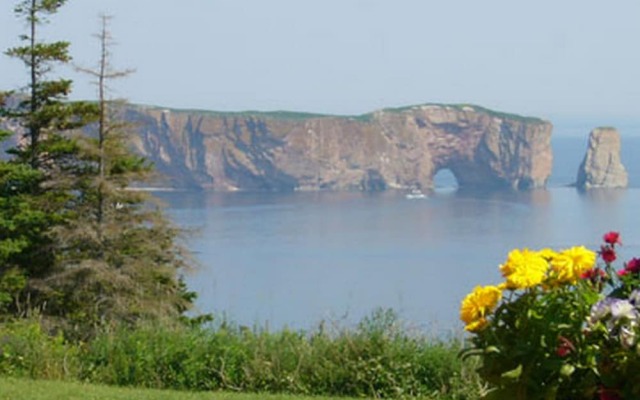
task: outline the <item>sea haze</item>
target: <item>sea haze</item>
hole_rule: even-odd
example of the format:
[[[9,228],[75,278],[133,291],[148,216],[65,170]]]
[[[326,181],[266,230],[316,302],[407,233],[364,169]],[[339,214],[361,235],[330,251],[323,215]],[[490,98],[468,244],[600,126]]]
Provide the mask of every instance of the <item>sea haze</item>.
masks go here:
[[[640,200],[640,163],[633,159],[631,152],[640,142],[640,138],[623,139],[623,160],[629,172],[631,188],[624,190],[599,190],[581,193],[566,185],[572,183],[586,148],[586,138],[558,137],[553,140],[555,163],[548,189],[528,192],[459,192],[454,189],[455,181],[449,173],[438,174],[436,192],[425,200],[407,200],[403,193],[234,193],[230,194],[171,192],[157,194],[168,203],[170,216],[181,226],[199,231],[187,241],[201,265],[197,270],[186,277],[189,287],[199,293],[198,310],[226,317],[240,324],[268,326],[274,330],[286,326],[297,329],[311,329],[323,319],[350,326],[378,307],[393,308],[410,324],[428,332],[440,333],[461,330],[457,310],[461,298],[476,285],[500,283],[498,268],[512,248],[562,248],[581,244],[597,250],[603,232],[618,229],[623,237],[622,259],[640,255],[640,215],[635,209]]]

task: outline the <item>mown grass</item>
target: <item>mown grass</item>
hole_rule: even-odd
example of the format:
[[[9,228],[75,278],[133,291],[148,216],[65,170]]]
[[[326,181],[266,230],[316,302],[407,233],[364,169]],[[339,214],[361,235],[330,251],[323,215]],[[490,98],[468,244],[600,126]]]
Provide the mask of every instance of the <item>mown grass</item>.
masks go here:
[[[0,400],[130,400],[329,400],[338,398],[322,397],[310,397],[290,395],[277,395],[261,393],[198,392],[191,392],[167,390],[127,388],[72,382],[21,379],[13,378],[0,378]],[[349,400],[346,398],[339,398],[343,400]]]

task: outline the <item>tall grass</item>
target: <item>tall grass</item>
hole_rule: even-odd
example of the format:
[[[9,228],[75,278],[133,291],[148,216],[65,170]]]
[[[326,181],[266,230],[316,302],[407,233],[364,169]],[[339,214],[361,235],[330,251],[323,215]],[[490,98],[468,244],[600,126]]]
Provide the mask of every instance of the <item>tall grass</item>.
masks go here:
[[[80,347],[67,344],[61,335],[51,335],[44,331],[37,321],[21,321],[0,324],[0,375],[9,376],[28,377],[36,379],[74,379],[80,372],[81,368]]]
[[[448,399],[477,399],[481,385],[473,371],[475,366],[456,357],[462,343],[456,340],[442,340],[415,333],[403,326],[392,311],[379,310],[363,320],[355,329],[329,327],[322,323],[311,332],[284,330],[273,332],[260,328],[249,329],[225,322],[206,327],[147,325],[133,329],[118,329],[103,333],[89,343],[75,344],[65,343],[58,337],[50,337],[39,331],[35,323],[5,324],[0,329],[0,372],[5,375],[73,379],[114,385],[183,390],[217,390],[383,398],[401,398],[414,397]]]

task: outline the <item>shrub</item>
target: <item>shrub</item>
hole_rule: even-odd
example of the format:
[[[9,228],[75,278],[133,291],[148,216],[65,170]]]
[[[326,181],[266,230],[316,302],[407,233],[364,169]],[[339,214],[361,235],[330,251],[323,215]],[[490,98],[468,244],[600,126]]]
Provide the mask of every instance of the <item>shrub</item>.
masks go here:
[[[266,329],[241,327],[226,321],[207,327],[196,327],[183,324],[145,324],[134,327],[123,325],[101,332],[87,343],[68,343],[59,335],[50,335],[39,320],[34,319],[0,323],[0,375],[52,379],[78,380],[112,385],[200,391],[217,390],[379,398],[400,398],[475,399],[481,386],[474,371],[475,361],[463,361],[457,355],[461,348],[460,342],[452,339],[432,339],[403,325],[391,310],[377,310],[352,329],[336,327],[328,328],[324,322],[311,332],[284,330],[272,332]]]
[[[455,341],[431,340],[422,335],[411,335],[393,312],[380,310],[367,317],[354,329],[327,329],[323,323],[315,331],[309,332],[286,330],[271,333],[267,329],[239,327],[225,321],[214,327],[196,327],[147,325],[134,330],[122,329],[100,335],[85,347],[82,357],[83,370],[82,378],[95,382],[123,385],[194,390],[225,390],[323,395],[391,398],[435,395],[454,398],[473,398],[473,391],[464,381],[473,374],[457,356],[461,346]]]
[[[196,390],[204,390],[216,388],[215,370],[209,351],[211,337],[200,332],[198,328],[187,328],[182,326],[144,325],[134,329],[120,328],[114,331],[103,333],[87,345],[82,355],[83,371],[81,377],[90,381],[117,385]]]
[[[24,320],[7,322],[0,324],[0,374],[9,376],[26,377],[40,379],[69,379],[77,376],[79,369],[78,348],[65,342],[61,334],[52,336],[43,330],[40,322],[35,319]]]

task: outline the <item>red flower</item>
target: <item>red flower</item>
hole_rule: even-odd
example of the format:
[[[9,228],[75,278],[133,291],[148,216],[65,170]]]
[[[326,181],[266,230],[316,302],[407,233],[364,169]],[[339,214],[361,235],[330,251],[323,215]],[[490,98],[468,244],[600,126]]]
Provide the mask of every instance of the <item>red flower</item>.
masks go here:
[[[607,273],[605,272],[600,268],[591,268],[590,270],[583,272],[580,276],[580,278],[591,281],[591,283],[595,285],[596,284],[607,279]]]
[[[586,279],[595,280],[599,278],[604,278],[607,276],[605,272],[602,269],[598,268],[594,268],[582,273],[580,277],[583,279]]]
[[[606,233],[603,238],[603,240],[607,243],[611,245],[619,244],[623,244],[620,241],[620,237],[619,232],[616,232],[613,231]]]
[[[569,354],[570,354],[571,350],[567,347],[563,346],[559,346],[556,350],[556,354],[560,357],[564,358],[565,357]]]
[[[619,394],[615,391],[611,389],[606,389],[602,387],[601,387],[599,391],[599,399],[602,400],[620,400],[622,399]]]
[[[558,340],[560,342],[556,350],[556,353],[558,356],[563,358],[567,356],[573,351],[575,351],[575,347],[572,342],[568,339],[562,336],[560,336]]]
[[[609,264],[616,260],[616,256],[615,251],[613,247],[607,246],[602,246],[601,248],[600,255],[603,260],[607,263]]]
[[[629,272],[635,273],[640,272],[640,259],[636,258],[632,258],[632,259],[628,261],[625,265],[625,270]]]
[[[626,269],[622,269],[617,271],[617,275],[620,277],[622,277],[628,274],[629,272],[630,274],[630,271]]]

